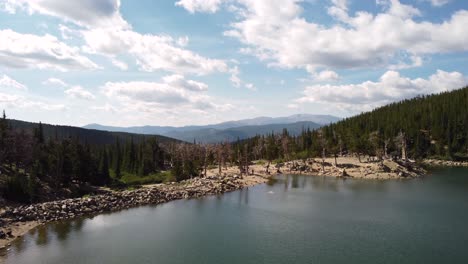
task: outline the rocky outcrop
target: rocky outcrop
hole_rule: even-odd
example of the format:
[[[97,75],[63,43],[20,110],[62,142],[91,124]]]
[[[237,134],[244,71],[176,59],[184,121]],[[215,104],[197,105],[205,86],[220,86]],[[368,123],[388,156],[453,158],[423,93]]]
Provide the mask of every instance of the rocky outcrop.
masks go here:
[[[104,194],[92,196],[85,198],[70,199],[27,205],[11,208],[7,208],[0,214],[0,218],[4,222],[6,226],[19,222],[33,221],[46,222],[68,219],[84,216],[120,210],[144,205],[157,204],[179,199],[197,198],[203,196],[219,194],[236,190],[244,187],[244,183],[240,178],[233,176],[228,177],[219,177],[197,178],[177,183],[142,188],[129,191],[109,191]],[[7,230],[2,230],[0,238],[4,234],[8,235]]]
[[[415,162],[407,161],[396,161],[389,159],[378,161],[359,162],[358,158],[346,157],[340,157],[336,165],[332,157],[324,160],[310,159],[303,161],[302,159],[284,163],[285,171],[294,174],[300,174],[326,176],[341,178],[376,179],[380,179],[384,180],[389,179],[401,179],[416,178],[426,174],[426,171]]]

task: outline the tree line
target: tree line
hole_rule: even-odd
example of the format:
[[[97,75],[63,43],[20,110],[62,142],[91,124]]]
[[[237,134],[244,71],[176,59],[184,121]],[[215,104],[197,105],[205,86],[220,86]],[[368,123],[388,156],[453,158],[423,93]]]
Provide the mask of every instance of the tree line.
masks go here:
[[[133,137],[126,135],[122,137],[116,137],[113,143],[102,144],[94,139],[92,145],[78,136],[72,137],[57,136],[63,131],[56,133],[49,132],[47,137],[44,131],[44,126],[41,122],[30,130],[31,126],[19,128],[11,125],[4,112],[0,120],[0,196],[10,200],[25,202],[33,202],[41,200],[41,195],[66,196],[65,190],[73,190],[78,192],[74,195],[84,194],[83,187],[90,186],[120,186],[124,184],[120,179],[124,173],[142,177],[163,171],[173,171],[175,180],[179,181],[200,175],[200,159],[197,155],[201,151],[199,146],[175,141],[168,141],[160,143],[160,137],[156,136]]]
[[[286,129],[281,133],[272,133],[234,142],[222,142],[215,144],[184,143],[179,141],[165,139],[164,143],[160,142],[161,138],[156,136],[134,137],[130,134],[124,137],[115,137],[112,143],[101,144],[98,140],[91,144],[77,136],[73,137],[54,136],[50,130],[45,137],[43,125],[39,123],[33,130],[12,127],[4,114],[0,121],[0,194],[6,198],[31,202],[38,200],[39,190],[45,185],[57,192],[65,188],[82,184],[99,185],[110,185],[118,183],[124,174],[130,174],[139,177],[161,172],[169,172],[175,181],[179,181],[194,177],[207,175],[207,170],[216,168],[219,175],[223,169],[234,165],[238,167],[241,174],[250,173],[249,166],[253,160],[268,160],[267,171],[271,162],[279,163],[289,160],[314,158],[336,157],[347,155],[353,155],[361,160],[362,156],[371,156],[379,160],[386,158],[399,159],[422,159],[428,157],[453,160],[468,160],[468,87],[459,90],[426,96],[421,96],[388,105],[314,130],[304,129],[298,136],[290,135]]]
[[[390,158],[407,160],[412,159],[435,158],[453,160],[468,160],[468,87],[457,90],[433,95],[421,96],[387,105],[366,113],[361,114],[314,130],[307,129],[297,136],[290,136],[286,130],[279,134],[260,135],[246,140],[240,141],[235,144],[238,153],[245,147],[249,159],[284,160],[329,156],[334,157],[342,155],[354,155],[360,158],[364,155],[376,157],[377,159]]]

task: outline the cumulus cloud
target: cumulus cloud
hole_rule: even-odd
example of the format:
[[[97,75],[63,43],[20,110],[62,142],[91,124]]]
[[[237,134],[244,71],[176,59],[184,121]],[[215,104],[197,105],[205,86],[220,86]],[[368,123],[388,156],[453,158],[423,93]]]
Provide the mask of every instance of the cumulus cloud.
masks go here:
[[[95,98],[95,96],[93,94],[82,87],[80,86],[75,86],[71,88],[66,90],[65,91],[64,93],[69,96],[73,98],[75,98],[87,100],[94,100]]]
[[[329,70],[325,70],[318,73],[313,73],[312,76],[314,80],[314,81],[321,82],[330,82],[337,81],[341,78],[339,76],[336,72]]]
[[[128,70],[128,65],[124,62],[113,57],[111,57],[111,60],[112,64],[121,70],[126,71],[124,70]]]
[[[430,1],[433,6],[439,7],[444,5],[450,2],[450,0],[428,0],[426,1]]]
[[[170,75],[163,78],[163,82],[172,87],[180,88],[189,90],[194,91],[207,91],[208,89],[208,85],[204,83],[191,80],[186,80],[184,76],[175,74],[177,75]]]
[[[240,71],[237,65],[235,66],[229,70],[230,74],[231,74],[229,79],[234,87],[239,88],[242,86],[252,91],[256,91],[258,89],[251,83],[247,83],[242,80],[239,76],[240,75]]]
[[[44,85],[48,85],[62,87],[67,87],[68,85],[67,83],[62,80],[58,78],[49,78],[43,82],[41,83]]]
[[[8,88],[6,89],[12,88],[22,90],[27,90],[27,87],[23,84],[22,84],[8,76],[4,74],[3,75],[0,79],[0,88]]]
[[[117,58],[121,55],[128,56],[134,59],[140,70],[150,72],[162,70],[175,73],[188,73],[202,75],[214,72],[228,72],[228,65],[222,60],[207,58],[189,50],[181,48],[188,44],[188,37],[176,39],[165,35],[143,34],[134,31],[131,26],[120,14],[120,0],[92,0],[74,1],[52,0],[7,0],[3,5],[3,9],[9,12],[16,12],[18,9],[56,17],[82,27],[78,30],[62,25],[58,26],[64,40],[69,39],[74,35],[84,39],[85,44],[82,48],[87,52],[108,57],[113,65],[123,70],[128,70],[128,65]],[[80,59],[79,65],[89,69],[97,67],[81,55],[79,58],[69,58],[68,62],[75,64],[76,59]],[[48,42],[58,42],[55,37],[47,35]],[[77,48],[74,52],[75,57],[79,56]],[[55,55],[50,52],[45,55]],[[15,63],[8,60],[11,64]]]
[[[213,110],[224,111],[229,108],[229,104],[223,104],[215,103],[214,99],[205,93],[208,87],[206,84],[191,80],[186,80],[182,75],[171,75],[163,78],[161,82],[145,82],[141,81],[125,82],[108,82],[101,88],[104,94],[109,98],[118,100],[127,107],[134,108],[138,105],[138,111],[151,112],[157,112],[166,111],[170,109],[174,109],[186,111],[202,111]]]
[[[224,0],[181,0],[177,2],[176,1],[175,5],[183,7],[191,13],[199,12],[214,13],[217,11]]]
[[[49,69],[64,71],[80,69],[95,69],[99,67],[88,58],[80,54],[79,48],[69,46],[53,36],[48,34],[41,36],[30,34],[24,34],[18,33],[9,29],[4,30],[0,30],[0,65],[15,68],[26,68]]]
[[[231,73],[230,80],[234,87],[240,87],[242,85],[242,81],[239,76],[240,72],[237,65],[230,70]]]
[[[401,3],[397,0],[381,0],[377,1],[383,10],[377,14],[361,11],[351,14],[347,7],[347,1],[339,0],[330,1],[328,12],[338,23],[327,25],[310,22],[304,18],[300,0],[234,0],[230,1],[236,8],[227,9],[236,14],[237,20],[230,24],[231,29],[227,30],[224,34],[239,40],[245,46],[241,49],[242,53],[251,54],[266,62],[270,65],[285,68],[304,68],[311,67],[315,69],[344,68],[362,68],[387,67],[397,69],[420,66],[420,58],[425,55],[468,50],[468,14],[468,10],[461,10],[454,13],[446,20],[440,23],[435,23],[425,20],[422,13],[415,7]],[[402,52],[415,60],[405,64],[397,60]]]
[[[0,93],[0,105],[4,107],[11,108],[31,108],[52,111],[62,111],[66,109],[66,106],[62,104],[54,104],[33,100],[28,99],[22,96],[11,94]]]
[[[221,60],[207,58],[186,49],[176,47],[177,43],[172,37],[147,34],[144,35],[131,30],[115,30],[100,28],[82,31],[86,45],[84,48],[87,52],[103,54],[109,56],[115,56],[129,54],[136,59],[136,63],[139,65],[141,70],[150,72],[162,70],[178,73],[188,73],[200,75],[204,75],[215,72],[226,72],[228,68],[227,64]]]
[[[128,23],[123,19],[119,11],[120,5],[120,0],[86,0],[74,1],[52,0],[6,0],[3,4],[3,9],[10,13],[14,13],[19,9],[27,10],[30,13],[37,13],[57,17],[76,24],[87,27],[119,27],[124,28],[129,27]]]
[[[381,106],[396,101],[421,95],[449,91],[454,89],[461,88],[467,84],[468,80],[464,75],[458,72],[446,72],[438,69],[437,72],[426,79],[419,78],[413,79],[401,76],[397,71],[388,71],[380,77],[378,82],[367,81],[359,84],[337,85],[314,85],[306,87],[301,98],[296,99],[294,103],[302,104],[312,102],[318,103],[333,104],[349,110],[356,111],[370,110],[376,107]]]

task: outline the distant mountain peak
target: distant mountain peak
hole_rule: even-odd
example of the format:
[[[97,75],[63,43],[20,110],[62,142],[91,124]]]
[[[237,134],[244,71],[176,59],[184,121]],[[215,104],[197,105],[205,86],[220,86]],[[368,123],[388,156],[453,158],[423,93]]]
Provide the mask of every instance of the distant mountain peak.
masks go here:
[[[231,135],[225,137],[231,138],[233,134],[243,138],[247,135],[251,135],[254,130],[258,129],[259,134],[270,133],[271,131],[265,130],[265,126],[270,126],[276,130],[280,128],[298,129],[299,123],[304,122],[308,127],[313,128],[339,121],[341,118],[329,115],[318,115],[301,113],[283,117],[273,117],[261,116],[247,119],[228,121],[216,124],[197,126],[185,126],[181,127],[165,126],[144,126],[124,127],[106,126],[98,124],[91,124],[84,126],[84,128],[109,131],[114,132],[123,132],[143,134],[152,134],[168,136],[183,140],[191,139],[189,140],[204,138],[209,135],[213,136],[215,133],[220,139],[225,135]]]

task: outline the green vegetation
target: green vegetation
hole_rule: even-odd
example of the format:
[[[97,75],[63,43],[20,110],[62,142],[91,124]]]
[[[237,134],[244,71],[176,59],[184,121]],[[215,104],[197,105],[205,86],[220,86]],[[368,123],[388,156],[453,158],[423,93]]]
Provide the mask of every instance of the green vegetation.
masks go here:
[[[271,161],[278,160],[304,159],[309,157],[336,156],[347,154],[354,154],[360,157],[364,155],[374,156],[381,160],[382,158],[419,159],[431,157],[453,160],[468,160],[468,87],[458,90],[434,95],[422,96],[387,105],[370,112],[361,114],[315,130],[303,130],[299,136],[292,136],[285,130],[280,134],[273,134],[258,136],[238,142],[232,146],[234,150],[234,160],[238,159],[237,154],[245,152],[250,160],[265,159]]]
[[[4,112],[0,122],[0,196],[10,200],[22,202],[33,202],[72,196],[80,197],[92,190],[91,186],[116,186],[137,185],[151,183],[160,183],[174,180],[178,181],[200,175],[200,171],[202,156],[201,148],[195,145],[182,143],[164,138],[164,143],[160,143],[161,136],[147,136],[113,133],[75,128],[44,125],[40,123],[33,127],[30,123],[8,120]],[[114,141],[109,144],[109,138]]]
[[[220,174],[227,164],[238,166],[241,173],[248,173],[252,159],[268,165],[273,161],[280,163],[288,160],[332,156],[336,157],[342,155],[373,156],[380,160],[384,158],[407,159],[418,159],[433,157],[454,160],[468,160],[468,87],[463,89],[436,95],[423,96],[389,105],[315,130],[305,129],[298,135],[291,134],[285,129],[280,133],[261,135],[233,143],[226,142],[217,144],[189,144],[155,136],[147,136],[89,130],[38,124],[34,127],[29,123],[7,120],[4,114],[0,121],[0,195],[8,199],[24,202],[40,201],[46,190],[57,198],[63,189],[75,190],[88,185],[100,186],[104,185],[124,187],[131,185],[179,181],[199,176],[206,175],[208,169],[217,167]]]
[[[131,174],[127,172],[123,173],[120,179],[126,186],[136,185],[153,184],[170,182],[175,181],[175,178],[170,171],[163,171],[165,172],[154,173],[144,176],[139,176],[135,174]],[[115,172],[110,174],[115,175]]]

